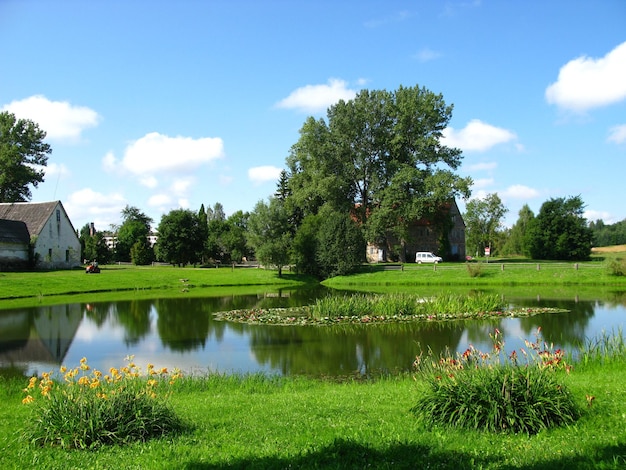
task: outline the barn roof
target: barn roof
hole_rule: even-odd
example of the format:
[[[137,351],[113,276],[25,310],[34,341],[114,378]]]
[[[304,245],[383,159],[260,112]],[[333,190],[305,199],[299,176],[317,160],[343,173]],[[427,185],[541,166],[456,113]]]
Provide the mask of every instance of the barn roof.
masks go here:
[[[52,214],[54,210],[61,201],[52,201],[54,202],[31,203],[27,202],[15,203],[0,203],[0,219],[4,219],[16,221],[21,221],[25,223],[31,236],[38,236],[41,232],[45,224]]]
[[[28,244],[30,240],[29,232],[27,226],[24,222],[12,220],[0,219],[0,242],[20,244]]]

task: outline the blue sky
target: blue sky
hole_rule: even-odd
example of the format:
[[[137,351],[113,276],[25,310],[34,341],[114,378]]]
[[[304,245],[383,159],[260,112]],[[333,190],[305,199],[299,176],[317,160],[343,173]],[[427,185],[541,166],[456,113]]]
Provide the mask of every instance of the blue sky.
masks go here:
[[[227,215],[239,210],[248,211],[275,191],[277,178],[307,116],[324,117],[327,107],[340,99],[351,99],[361,88],[395,90],[400,86],[422,86],[442,95],[455,109],[444,142],[462,149],[464,157],[459,173],[474,178],[473,198],[496,192],[509,210],[505,224],[515,223],[520,208],[527,203],[536,214],[546,199],[580,195],[586,205],[586,218],[613,223],[625,219],[626,143],[626,2],[622,0],[583,1],[567,0],[513,2],[504,0],[458,1],[199,1],[104,1],[0,0],[0,108],[40,123],[52,148],[44,183],[33,191],[33,202],[61,199],[76,229],[93,220],[99,230],[120,222],[120,212],[127,204],[138,208],[158,222],[162,214],[178,207],[195,210],[221,202]]]

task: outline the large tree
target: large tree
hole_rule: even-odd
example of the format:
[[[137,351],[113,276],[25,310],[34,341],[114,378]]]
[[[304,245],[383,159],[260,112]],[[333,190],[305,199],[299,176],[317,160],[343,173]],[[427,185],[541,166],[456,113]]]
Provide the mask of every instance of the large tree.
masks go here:
[[[584,204],[580,196],[565,198],[553,198],[543,203],[538,214],[532,221],[527,231],[526,241],[530,256],[534,259],[565,260],[584,260],[590,257],[593,233],[583,216]]]
[[[282,276],[282,268],[290,261],[290,252],[292,241],[291,228],[288,215],[284,205],[279,199],[272,197],[269,202],[259,201],[250,215],[248,221],[248,238],[250,245],[254,248],[257,259],[263,264],[277,266],[279,278]]]
[[[503,250],[503,255],[529,255],[528,248],[526,244],[526,235],[531,222],[535,216],[533,212],[526,203],[520,210],[518,214],[518,219],[509,231]]]
[[[470,178],[461,178],[453,172],[461,164],[461,150],[443,145],[441,137],[451,117],[452,107],[445,104],[442,95],[417,87],[401,87],[393,93],[385,90],[362,91],[352,100],[339,102],[328,109],[327,120],[308,118],[301,129],[299,141],[292,147],[288,159],[290,200],[303,211],[303,216],[316,214],[324,204],[344,213],[352,212],[354,218],[363,226],[370,224],[368,239],[384,237],[388,229],[393,229],[400,238],[407,236],[409,224],[435,210],[438,205],[459,195],[469,196]]]
[[[122,223],[119,228],[117,234],[117,240],[115,250],[116,261],[131,261],[131,249],[137,242],[148,243],[147,238],[150,232],[151,224],[153,220],[135,207],[127,205],[122,211]]]
[[[492,193],[483,198],[473,199],[467,203],[464,219],[466,226],[466,245],[468,253],[473,253],[482,254],[485,248],[492,248],[495,242],[498,238],[499,231],[502,230],[502,221],[508,210],[503,204],[497,193]]]
[[[187,209],[178,209],[170,211],[168,214],[163,215],[158,227],[159,237],[156,246],[156,251],[160,259],[174,265],[182,266],[188,263],[195,264],[201,260],[203,248],[203,237],[205,233],[200,226],[201,222],[199,215]]]
[[[51,148],[48,144],[43,142],[46,136],[46,132],[40,129],[38,125],[31,120],[23,119],[16,119],[14,114],[5,111],[0,113],[0,203],[29,201],[32,196],[29,186],[37,187],[44,179],[48,156],[51,152]]]

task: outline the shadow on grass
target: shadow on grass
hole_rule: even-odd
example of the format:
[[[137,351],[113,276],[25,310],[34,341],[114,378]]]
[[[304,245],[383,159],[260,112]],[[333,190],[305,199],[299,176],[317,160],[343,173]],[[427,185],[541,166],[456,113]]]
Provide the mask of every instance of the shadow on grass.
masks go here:
[[[180,468],[191,470],[229,469],[283,469],[287,468],[308,469],[352,469],[375,468],[380,469],[391,468],[396,469],[441,468],[460,469],[486,467],[533,470],[548,469],[594,468],[599,465],[603,468],[623,468],[626,463],[626,445],[622,444],[600,448],[592,455],[556,458],[549,458],[536,463],[529,462],[518,465],[502,465],[497,457],[479,457],[456,451],[435,451],[427,446],[412,444],[397,444],[382,450],[348,440],[338,439],[331,444],[319,450],[291,458],[269,457],[235,460],[229,463],[219,464],[212,464],[196,462],[189,462]]]
[[[456,452],[438,453],[433,451],[426,446],[411,444],[398,444],[382,450],[348,440],[338,439],[331,444],[321,449],[292,458],[266,457],[255,459],[242,459],[222,464],[208,464],[196,462],[188,462],[183,468],[190,470],[229,469],[283,469],[287,468],[302,469],[353,469],[376,468],[413,469],[430,467],[443,468],[473,468],[476,464],[473,458]]]

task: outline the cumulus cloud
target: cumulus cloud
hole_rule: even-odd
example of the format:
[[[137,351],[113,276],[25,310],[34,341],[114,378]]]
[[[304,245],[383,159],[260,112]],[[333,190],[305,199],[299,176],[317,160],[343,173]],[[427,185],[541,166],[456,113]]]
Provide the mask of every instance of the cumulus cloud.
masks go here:
[[[609,212],[603,211],[587,210],[583,212],[583,217],[589,222],[593,221],[594,222],[598,220],[602,220],[606,224],[613,224],[619,222]]]
[[[76,140],[80,138],[82,132],[86,129],[97,126],[101,117],[93,110],[87,107],[73,105],[66,101],[52,101],[41,95],[35,95],[21,100],[17,100],[3,106],[1,110],[12,112],[17,118],[33,120],[38,126],[47,133],[47,138],[59,140]]]
[[[582,56],[570,61],[561,68],[556,82],[547,87],[545,94],[547,102],[568,110],[580,112],[618,102],[626,98],[626,42],[623,42],[603,57],[598,59]]]
[[[148,205],[152,207],[163,208],[170,206],[172,203],[172,198],[167,194],[156,194],[151,196],[148,200]]]
[[[494,182],[494,178],[482,178],[484,179],[479,179],[473,180],[472,188],[475,189],[480,189],[492,186]]]
[[[260,166],[248,169],[248,176],[249,180],[256,184],[261,184],[270,181],[276,181],[280,176],[282,169],[277,167],[271,166]]]
[[[464,151],[473,151],[482,152],[488,150],[497,145],[515,140],[517,138],[516,134],[511,131],[485,123],[477,119],[473,119],[462,130],[457,130],[451,127],[447,127],[443,132],[444,143],[446,146],[459,148]]]
[[[541,194],[537,190],[524,185],[518,184],[510,186],[499,194],[505,199],[520,199],[524,200],[538,197]]]
[[[493,170],[498,167],[497,166],[497,162],[482,162],[474,164],[468,166],[468,170],[473,171],[489,171]]]
[[[146,187],[152,189],[156,188],[158,185],[158,180],[153,176],[147,176],[139,179],[140,183],[141,184]]]
[[[171,137],[154,132],[146,135],[128,145],[121,163],[124,168],[133,173],[139,175],[153,174],[164,172],[183,172],[193,170],[204,164],[209,163],[223,156],[223,141],[219,138],[203,138],[195,139],[181,136]],[[115,163],[115,157],[106,155],[105,165]]]
[[[614,143],[619,144],[626,143],[626,124],[615,126],[610,129],[609,136],[607,140]]]
[[[325,111],[328,107],[342,100],[346,101],[354,98],[357,92],[349,88],[346,81],[337,79],[330,79],[327,84],[317,85],[309,85],[296,89],[287,97],[277,103],[275,107],[287,109],[293,109],[304,112],[311,113],[317,113]]]
[[[45,170],[46,177],[55,176],[64,178],[70,176],[71,172],[65,164],[50,163],[52,164],[48,164]]]
[[[119,222],[121,212],[127,203],[122,194],[114,192],[106,194],[100,193],[90,188],[85,188],[71,194],[63,203],[73,223],[80,222],[80,225],[75,227],[78,231],[85,223],[94,222],[98,230],[107,230],[111,224]]]

